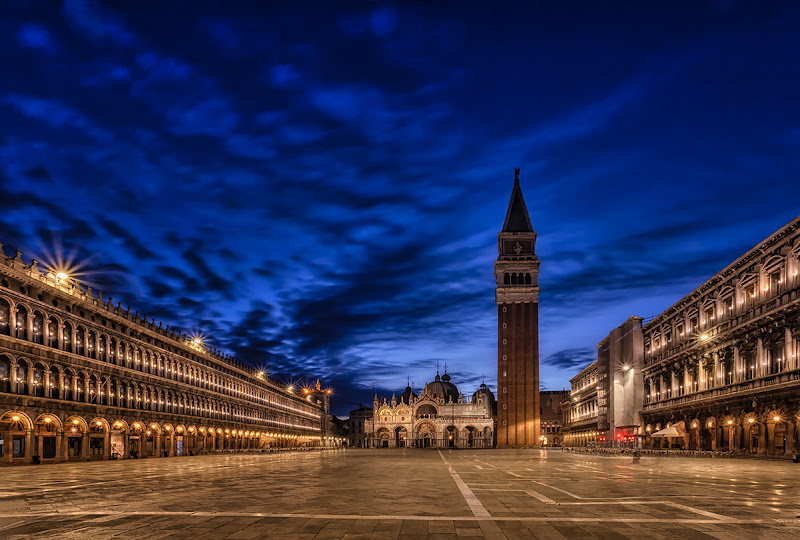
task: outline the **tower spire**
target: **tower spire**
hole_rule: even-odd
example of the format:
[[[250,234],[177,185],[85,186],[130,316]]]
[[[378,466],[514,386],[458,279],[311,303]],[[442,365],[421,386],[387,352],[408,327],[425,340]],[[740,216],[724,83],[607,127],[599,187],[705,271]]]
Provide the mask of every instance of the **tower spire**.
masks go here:
[[[519,183],[519,168],[515,168],[515,180],[503,227],[501,232],[505,233],[510,232],[518,232],[529,233],[534,232],[529,215]]]

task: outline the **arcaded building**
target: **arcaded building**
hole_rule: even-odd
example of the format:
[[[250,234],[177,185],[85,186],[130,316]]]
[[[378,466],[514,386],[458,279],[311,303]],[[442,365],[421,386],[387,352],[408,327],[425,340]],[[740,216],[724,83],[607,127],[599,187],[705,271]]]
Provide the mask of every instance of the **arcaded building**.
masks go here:
[[[375,396],[373,404],[373,417],[365,423],[367,434],[368,447],[387,448],[406,447],[430,448],[493,448],[494,422],[492,413],[494,397],[490,389],[484,384],[466,401],[447,373],[440,377],[437,372],[434,381],[426,384],[421,395],[416,395],[408,385],[399,397],[393,395],[389,400]]]
[[[18,251],[15,257],[6,257],[0,244],[0,463],[22,463],[139,457],[187,455],[206,452],[323,444],[328,395],[302,394],[168,326],[147,319],[89,289],[85,290],[67,276],[42,271],[35,260],[26,264]]]
[[[759,244],[644,326],[644,365],[643,372],[644,404],[642,414],[643,432],[649,445],[780,456],[793,454],[797,447],[797,425],[800,420],[800,281],[800,218],[797,218]],[[673,425],[680,435],[666,439],[650,437],[654,433]]]

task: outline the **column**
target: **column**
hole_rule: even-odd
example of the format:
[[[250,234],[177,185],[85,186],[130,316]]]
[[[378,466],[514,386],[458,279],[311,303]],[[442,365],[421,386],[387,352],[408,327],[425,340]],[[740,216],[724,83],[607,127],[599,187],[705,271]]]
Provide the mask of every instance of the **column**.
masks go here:
[[[775,455],[775,438],[774,434],[775,430],[775,422],[768,422],[766,428],[767,435],[766,439],[766,451],[767,455]]]
[[[56,432],[55,443],[55,452],[54,461],[65,461],[62,449],[63,444],[64,431],[59,431],[61,432]]]
[[[794,444],[796,426],[794,421],[785,421],[786,428],[785,435],[786,445],[785,456],[791,457],[795,452],[795,442]]]
[[[766,438],[767,432],[766,427],[764,423],[758,423],[758,444],[757,455],[761,456],[765,455],[767,446],[766,443]]]
[[[24,463],[31,463],[32,450],[33,438],[32,430],[26,430],[24,433],[25,448],[24,455]],[[29,332],[29,337],[31,334]]]
[[[82,433],[81,450],[81,459],[85,461],[91,460],[90,459],[89,435],[88,428],[87,431]]]

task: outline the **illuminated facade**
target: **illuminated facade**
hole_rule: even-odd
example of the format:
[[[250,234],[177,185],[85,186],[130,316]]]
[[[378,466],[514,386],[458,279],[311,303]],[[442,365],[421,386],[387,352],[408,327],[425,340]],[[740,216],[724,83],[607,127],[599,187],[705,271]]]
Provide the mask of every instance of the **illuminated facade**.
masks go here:
[[[0,462],[15,463],[184,455],[222,450],[227,451],[324,444],[328,395],[299,395],[260,372],[181,333],[141,316],[81,287],[66,276],[41,272],[36,261],[25,265],[18,251],[14,258],[5,256],[0,244]]]
[[[538,303],[539,295],[538,276],[540,260],[535,253],[536,233],[533,229],[518,179],[519,169],[515,169],[515,180],[503,227],[498,236],[498,258],[495,264],[496,296],[498,319],[498,409],[497,446],[536,446],[540,444],[539,348],[538,337]]]
[[[642,415],[647,445],[706,450],[721,450],[761,455],[790,456],[797,447],[797,425],[800,420],[800,301],[800,218],[796,218],[644,326],[644,362],[643,379],[645,399]],[[681,435],[669,438],[652,438],[651,434],[673,425]]]
[[[541,417],[540,438],[542,446],[561,446],[563,439],[562,433],[563,417],[562,403],[568,399],[569,391],[562,390],[560,391],[540,391],[541,413]]]
[[[597,345],[597,360],[585,368],[571,380],[571,390],[563,405],[564,421],[563,433],[565,446],[584,446],[593,441],[608,442],[614,441],[627,442],[640,433],[641,422],[640,413],[643,403],[643,388],[642,377],[643,357],[642,350],[643,344],[642,319],[634,316],[614,330]]]
[[[368,446],[380,448],[413,447],[424,448],[493,448],[494,423],[492,413],[494,397],[485,384],[474,394],[471,401],[465,401],[447,373],[441,377],[437,374],[434,381],[425,385],[422,395],[417,397],[409,386],[397,399],[393,394],[391,400],[375,398],[373,404],[373,417],[365,422]]]

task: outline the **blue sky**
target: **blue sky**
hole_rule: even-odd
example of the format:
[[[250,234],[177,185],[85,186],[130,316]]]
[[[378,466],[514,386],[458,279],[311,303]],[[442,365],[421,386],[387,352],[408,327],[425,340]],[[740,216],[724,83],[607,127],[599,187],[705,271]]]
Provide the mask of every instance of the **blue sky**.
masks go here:
[[[466,396],[477,388],[483,375],[494,389],[496,377],[496,316],[492,277],[496,243],[518,166],[541,257],[540,349],[542,388],[558,389],[595,356],[595,345],[630,315],[654,316],[798,214],[800,157],[800,7],[789,2],[557,3],[393,3],[389,2],[263,3],[137,2],[118,6],[74,0],[59,4],[22,2],[5,5],[0,27],[0,243],[46,263],[65,257],[82,264],[81,280],[163,323],[204,334],[209,342],[286,380],[320,379],[335,388],[339,414],[370,400],[372,382],[381,392],[402,391],[408,377],[420,388],[444,364]]]

